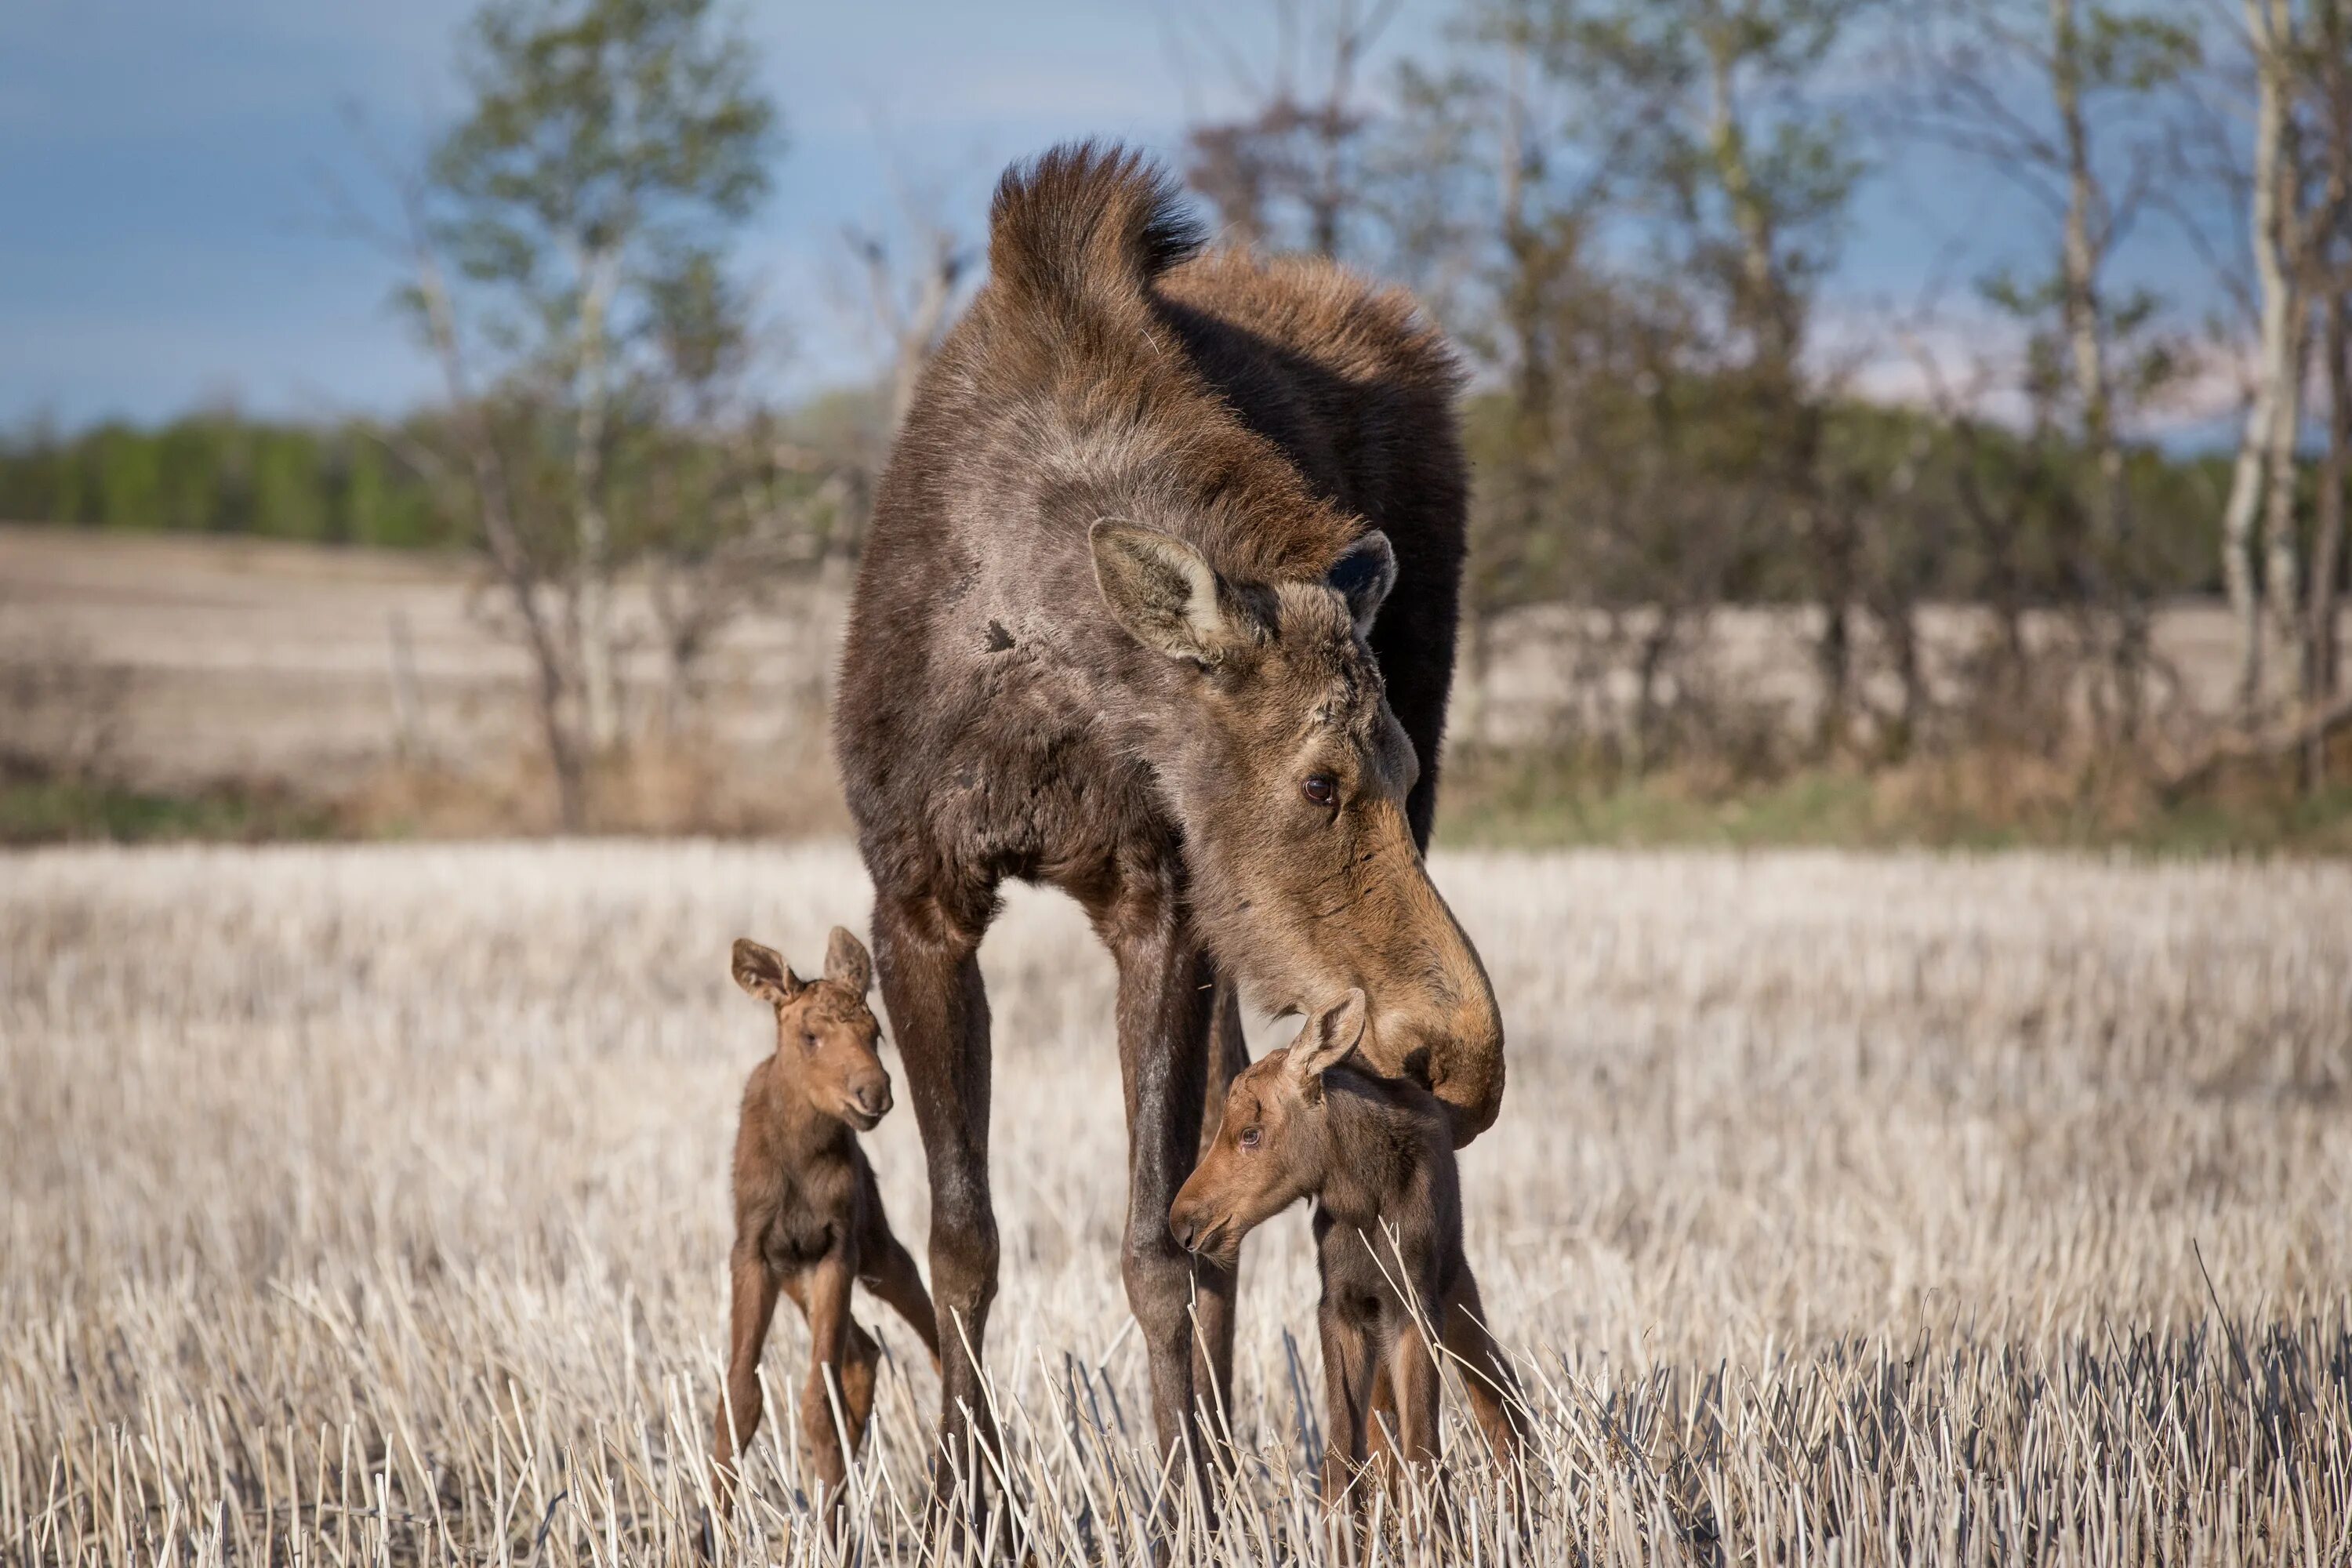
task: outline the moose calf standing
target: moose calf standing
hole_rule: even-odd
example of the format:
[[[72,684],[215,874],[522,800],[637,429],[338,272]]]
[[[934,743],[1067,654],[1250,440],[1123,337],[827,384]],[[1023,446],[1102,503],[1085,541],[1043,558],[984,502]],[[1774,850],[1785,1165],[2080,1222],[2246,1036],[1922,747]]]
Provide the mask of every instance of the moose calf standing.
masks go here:
[[[1367,1014],[1364,993],[1351,989],[1342,1000],[1309,1018],[1297,1040],[1245,1068],[1230,1085],[1216,1137],[1171,1207],[1170,1232],[1188,1251],[1229,1264],[1245,1233],[1301,1198],[1312,1198],[1321,1286],[1318,1322],[1327,1384],[1327,1451],[1321,1479],[1326,1504],[1340,1503],[1377,1439],[1395,1442],[1408,1463],[1434,1467],[1438,1460],[1438,1362],[1422,1325],[1441,1321],[1444,1349],[1461,1361],[1478,1422],[1500,1462],[1514,1462],[1519,1440],[1516,1384],[1485,1325],[1476,1287],[1465,1256],[1457,1164],[1447,1110],[1432,1094],[1409,1081],[1379,1078],[1344,1066],[1362,1036]],[[1393,1415],[1394,1433],[1377,1431],[1380,1419]]]
[[[855,1135],[874,1127],[892,1105],[890,1079],[877,1053],[879,1028],[866,1001],[872,963],[857,938],[837,926],[831,933],[823,977],[810,983],[795,976],[776,952],[746,939],[733,945],[732,972],[742,989],[775,1008],[776,1049],[749,1075],[732,1165],[736,1236],[731,1256],[730,1356],[726,1389],[715,1420],[714,1489],[723,1509],[731,1506],[736,1456],[755,1432],[762,1414],[758,1363],[780,1292],[790,1296],[809,1321],[814,1362],[801,1400],[801,1425],[830,1506],[837,1504],[849,1455],[859,1447],[871,1408],[878,1348],[850,1315],[852,1281],[861,1280],[912,1326],[937,1364],[938,1349],[932,1304],[912,1258],[889,1228],[873,1172]]]

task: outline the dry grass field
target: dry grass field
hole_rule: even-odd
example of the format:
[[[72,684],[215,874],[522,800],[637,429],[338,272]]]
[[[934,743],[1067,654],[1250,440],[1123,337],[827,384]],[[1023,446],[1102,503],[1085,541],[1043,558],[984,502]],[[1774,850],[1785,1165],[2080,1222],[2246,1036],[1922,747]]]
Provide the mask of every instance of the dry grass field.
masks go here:
[[[2352,868],[2312,864],[2148,866],[2053,858],[1452,855],[1436,870],[1491,964],[1513,1036],[1504,1120],[1465,1154],[1474,1263],[1527,1384],[1540,1438],[1517,1485],[1500,1483],[1454,1409],[1449,1535],[1422,1494],[1382,1521],[1379,1561],[1403,1563],[2345,1563],[2352,1533]],[[694,1560],[705,1438],[724,1333],[725,1163],[740,1079],[768,1044],[766,1020],[727,981],[728,940],[754,932],[813,964],[831,921],[863,923],[864,879],[846,848],[641,845],[49,851],[0,860],[0,1563],[625,1563]],[[1144,1561],[1155,1489],[1142,1371],[1117,1277],[1122,1157],[1108,964],[1061,900],[1021,893],[984,952],[997,1017],[996,1157],[1006,1280],[988,1345],[1011,1470],[1000,1534],[1041,1564]],[[1312,1271],[1301,1215],[1250,1243],[1221,1531],[1182,1512],[1161,1539],[1170,1563],[1314,1561]],[[810,1531],[788,1419],[763,1427],[727,1562],[927,1561],[919,1521],[934,1381],[901,1328],[880,1325],[893,1353],[842,1542]],[[902,1234],[928,1228],[917,1133],[903,1108],[867,1140]],[[775,1402],[798,1384],[806,1336],[786,1312],[767,1363]]]
[[[553,826],[520,647],[492,629],[498,600],[462,557],[219,538],[0,526],[0,749],[60,762],[96,743],[106,775],[134,789],[180,793],[221,785],[284,792],[331,810],[342,831],[451,837],[539,832]],[[839,596],[803,581],[781,586],[769,605],[730,626],[703,662],[690,733],[604,793],[599,822],[635,832],[843,832],[847,826],[824,756],[823,702],[843,608]],[[1630,648],[1601,639],[1594,616],[1541,605],[1501,616],[1483,683],[1457,694],[1457,733],[1511,746],[1624,731],[1637,700]],[[1729,608],[1717,615],[1686,669],[1749,716],[1775,712],[1790,734],[1811,732],[1814,690],[1808,613],[1782,608]],[[2158,701],[2184,746],[2227,710],[2234,670],[2230,616],[2218,602],[2166,605],[2155,622]],[[625,645],[625,695],[640,712],[655,702],[666,675],[643,585],[625,583],[615,609]],[[1984,634],[1979,616],[1940,606],[1922,625],[1938,691],[1950,700],[1962,653]],[[1884,659],[1866,637],[1856,656],[1875,701],[1894,703]],[[2039,643],[2058,632],[2046,617],[2035,624]]]

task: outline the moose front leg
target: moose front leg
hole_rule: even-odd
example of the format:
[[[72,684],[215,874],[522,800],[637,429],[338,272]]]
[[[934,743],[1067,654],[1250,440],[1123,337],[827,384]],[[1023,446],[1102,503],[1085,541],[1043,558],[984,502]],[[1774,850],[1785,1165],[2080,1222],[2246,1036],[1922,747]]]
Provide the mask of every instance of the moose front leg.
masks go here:
[[[859,1445],[871,1399],[874,1345],[850,1319],[852,1271],[837,1252],[819,1261],[803,1279],[803,1300],[812,1337],[812,1363],[801,1397],[800,1426],[823,1491],[822,1507],[829,1511],[839,1508],[849,1460]]]
[[[721,1517],[730,1513],[737,1479],[737,1458],[757,1431],[763,1409],[758,1365],[779,1298],[778,1280],[751,1248],[738,1247],[732,1255],[729,1366],[722,1395],[714,1418],[712,1486]]]
[[[877,897],[874,919],[874,956],[925,1149],[932,1205],[929,1248],[941,1382],[940,1443],[934,1478],[934,1501],[945,1511],[961,1475],[970,1479],[971,1524],[981,1526],[982,1466],[976,1448],[996,1441],[979,1359],[998,1281],[999,1243],[989,1184],[990,1017],[976,952],[986,922],[974,909],[986,901],[976,893],[957,907],[928,895]]]
[[[1439,1404],[1442,1385],[1434,1349],[1417,1322],[1409,1320],[1398,1325],[1386,1351],[1385,1369],[1393,1392],[1397,1429],[1393,1440],[1400,1478],[1420,1468],[1424,1479],[1433,1478],[1439,1460]]]
[[[1377,1366],[1375,1348],[1362,1326],[1347,1319],[1327,1300],[1318,1309],[1318,1323],[1326,1387],[1325,1450],[1319,1480],[1322,1500],[1327,1509],[1354,1510],[1351,1491],[1366,1462],[1373,1379]]]
[[[1169,1235],[1168,1211],[1198,1157],[1213,981],[1213,971],[1182,925],[1172,888],[1129,894],[1102,924],[1119,968],[1118,1025],[1130,1150],[1129,1217],[1121,1262],[1130,1305],[1146,1343],[1157,1438],[1161,1455],[1183,1447],[1205,1508],[1212,1505],[1206,1454],[1195,1417],[1194,1356],[1196,1336],[1209,1344],[1213,1362],[1228,1332],[1233,1290],[1230,1273],[1196,1263]]]

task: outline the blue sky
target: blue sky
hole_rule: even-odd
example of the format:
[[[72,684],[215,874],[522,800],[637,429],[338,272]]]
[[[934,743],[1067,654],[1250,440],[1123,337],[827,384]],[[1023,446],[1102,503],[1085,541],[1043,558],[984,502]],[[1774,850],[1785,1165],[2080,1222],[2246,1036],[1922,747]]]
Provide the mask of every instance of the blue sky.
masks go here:
[[[429,370],[385,309],[390,264],[335,227],[321,174],[364,193],[370,181],[342,106],[360,104],[386,144],[412,148],[459,107],[452,64],[469,0],[354,5],[325,0],[5,0],[0,15],[0,427],[46,415],[68,426],[115,415],[151,420],[224,398],[257,412],[325,415],[396,408],[430,394]],[[1214,85],[1198,80],[1192,100],[1166,46],[1171,6],[1222,4],[1234,33],[1247,36],[1247,0],[917,0],[818,5],[795,2],[742,8],[787,129],[774,194],[742,252],[770,314],[789,323],[797,345],[779,374],[799,389],[856,374],[864,349],[839,297],[843,226],[887,220],[886,172],[896,168],[941,194],[944,206],[976,224],[996,171],[1008,160],[1070,134],[1110,135],[1170,149],[1192,103],[1218,106]],[[1954,239],[1958,279],[1993,263],[2025,234],[2018,198],[1984,174],[1908,153],[1864,194],[1837,291],[1856,307],[1908,300]],[[1382,53],[1430,50],[1444,22],[1438,0],[1410,0]],[[2138,262],[2193,293],[2199,286],[2182,256],[2158,251]]]

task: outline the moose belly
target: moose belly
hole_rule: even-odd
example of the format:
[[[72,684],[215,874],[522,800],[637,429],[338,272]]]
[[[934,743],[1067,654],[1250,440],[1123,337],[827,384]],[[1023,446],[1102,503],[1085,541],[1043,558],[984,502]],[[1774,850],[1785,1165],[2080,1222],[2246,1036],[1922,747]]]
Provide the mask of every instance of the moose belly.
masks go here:
[[[842,1239],[837,1226],[806,1215],[784,1215],[771,1223],[761,1237],[761,1257],[770,1269],[780,1274],[801,1273],[835,1250]]]

